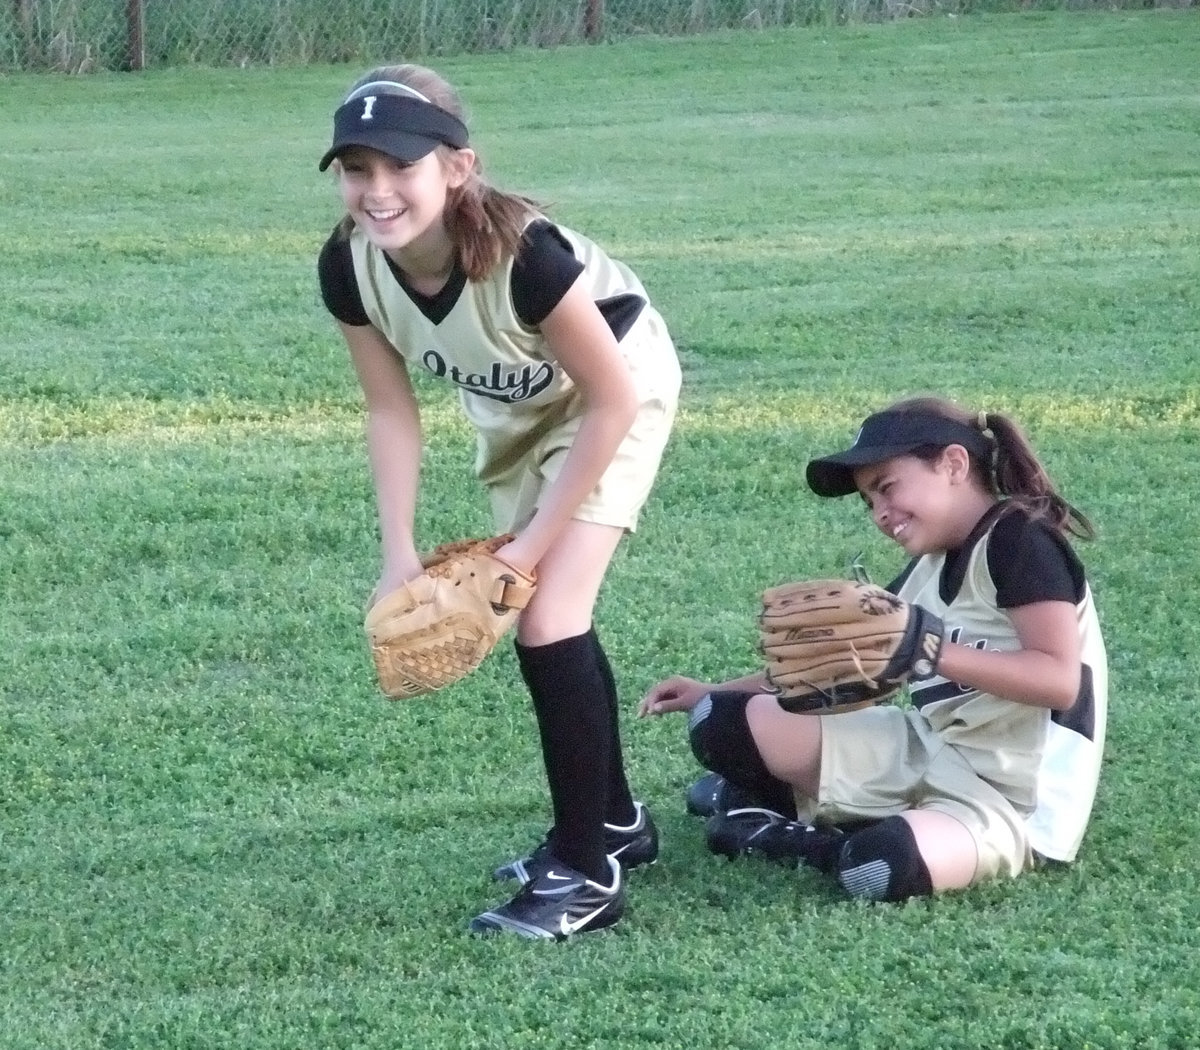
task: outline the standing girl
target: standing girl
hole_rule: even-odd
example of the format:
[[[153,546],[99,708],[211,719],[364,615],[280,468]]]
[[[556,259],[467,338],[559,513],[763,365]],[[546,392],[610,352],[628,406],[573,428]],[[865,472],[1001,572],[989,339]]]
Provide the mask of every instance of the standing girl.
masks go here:
[[[548,221],[529,199],[493,188],[482,176],[457,94],[440,76],[419,66],[375,68],[360,79],[334,114],[333,141],[319,168],[334,166],[346,214],[320,252],[322,297],[344,336],[365,396],[367,446],[376,492],[382,539],[382,569],[376,593],[385,595],[422,572],[413,532],[422,439],[410,368],[452,381],[477,436],[476,473],[490,495],[497,530],[517,534],[497,557],[538,578],[538,590],[517,624],[516,653],[536,714],[553,812],[553,826],[541,846],[495,872],[522,883],[514,898],[470,922],[473,932],[510,931],[528,937],[559,939],[612,925],[624,909],[623,869],[654,861],[658,835],[644,806],[634,801],[623,768],[614,677],[591,620],[599,589],[620,537],[635,526],[654,479],[674,417],[680,383],[679,363],[668,331],[635,274],[581,235]]]
[[[690,809],[711,814],[705,831],[710,849],[729,857],[755,852],[781,861],[805,861],[834,875],[851,895],[868,899],[897,900],[960,888],[999,876],[1017,876],[1040,858],[1073,860],[1090,815],[1098,780],[1107,706],[1107,664],[1091,591],[1066,535],[1091,538],[1089,521],[1058,494],[1018,426],[1003,414],[966,412],[939,398],[902,401],[866,419],[850,449],[808,463],[807,483],[821,497],[860,493],[877,527],[910,557],[908,565],[888,589],[943,619],[947,635],[934,676],[910,684],[912,707],[883,706],[831,715],[790,714],[768,693],[762,674],[715,686],[676,676],[654,687],[641,702],[641,715],[691,709],[689,736],[695,753],[710,771],[689,793]]]

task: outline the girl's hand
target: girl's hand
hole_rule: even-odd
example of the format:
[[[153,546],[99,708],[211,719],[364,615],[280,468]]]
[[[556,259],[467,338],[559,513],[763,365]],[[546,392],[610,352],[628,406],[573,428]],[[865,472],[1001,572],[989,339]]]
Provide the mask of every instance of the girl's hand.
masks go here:
[[[420,575],[424,571],[417,553],[414,549],[410,554],[393,565],[385,565],[377,584],[367,601],[367,611],[378,600],[398,589],[404,584]]]
[[[531,556],[522,540],[522,536],[518,536],[495,552],[495,557],[523,574],[528,578],[536,578],[536,567],[540,558],[536,556]]]
[[[637,713],[639,717],[664,714],[677,711],[686,711],[692,709],[702,697],[717,687],[685,676],[672,676],[651,688],[640,702]]]

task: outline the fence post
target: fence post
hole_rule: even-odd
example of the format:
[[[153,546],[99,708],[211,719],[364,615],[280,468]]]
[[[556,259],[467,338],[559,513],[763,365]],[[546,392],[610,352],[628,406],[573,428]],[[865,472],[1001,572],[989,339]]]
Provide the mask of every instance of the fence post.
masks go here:
[[[604,0],[586,0],[584,15],[584,35],[586,40],[590,42],[597,42],[602,38],[603,26]]]
[[[127,46],[127,68],[132,71],[140,71],[145,69],[145,28],[143,0],[126,0]]]
[[[21,59],[26,70],[36,69],[41,64],[37,52],[33,21],[33,0],[14,0],[14,11],[20,39],[22,52]]]

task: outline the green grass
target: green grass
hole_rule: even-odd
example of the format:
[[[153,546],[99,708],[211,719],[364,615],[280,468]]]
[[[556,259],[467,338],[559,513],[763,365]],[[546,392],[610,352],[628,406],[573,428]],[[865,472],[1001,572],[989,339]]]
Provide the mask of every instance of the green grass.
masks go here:
[[[314,253],[339,214],[330,181],[316,172],[332,106],[357,69],[204,70],[0,80],[0,368],[0,1048],[230,1049],[511,1047],[1186,1048],[1200,1029],[1194,816],[1197,801],[1195,464],[1200,448],[1200,176],[1198,172],[1200,25],[1192,12],[939,19],[822,31],[747,33],[458,59],[440,64],[471,102],[475,137],[496,180],[554,203],[553,214],[604,243],[640,271],[678,338],[687,380],[679,426],[641,531],[618,555],[597,616],[625,693],[628,764],[665,831],[661,863],[633,877],[631,914],[615,932],[561,947],[467,938],[465,919],[501,898],[485,873],[542,833],[548,818],[533,726],[509,647],[443,696],[396,706],[375,694],[359,633],[361,603],[378,565],[357,387],[315,287]],[[762,587],[785,579],[841,572],[859,550],[877,579],[899,564],[853,500],[820,502],[802,489],[805,458],[847,439],[862,415],[896,397],[933,388],[1021,418],[1065,493],[1098,522],[1100,541],[1083,549],[1101,606],[1114,680],[1109,745],[1096,816],[1077,865],[902,908],[849,903],[815,875],[711,859],[680,797],[696,770],[678,720],[635,721],[642,690],[672,671],[727,677],[753,663],[753,606]],[[426,543],[488,527],[485,501],[469,481],[470,437],[445,389],[420,383],[430,438],[419,527]]]

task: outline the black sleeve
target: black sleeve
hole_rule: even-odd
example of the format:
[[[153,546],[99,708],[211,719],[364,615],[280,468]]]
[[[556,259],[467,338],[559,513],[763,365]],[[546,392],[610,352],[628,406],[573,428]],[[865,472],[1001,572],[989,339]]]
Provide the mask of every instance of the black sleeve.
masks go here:
[[[355,275],[349,241],[335,230],[327,240],[320,251],[318,262],[318,272],[322,299],[327,309],[339,321],[352,326],[365,326],[371,323],[365,311]]]
[[[1086,583],[1083,567],[1066,537],[1048,524],[1018,511],[1001,515],[990,535],[987,553],[989,571],[997,588],[997,603],[1002,608],[1012,608],[1044,601],[1065,601],[1075,605],[1082,600]]]
[[[526,229],[519,251],[513,262],[511,291],[515,312],[522,323],[536,328],[554,308],[583,271],[585,266],[575,256],[570,245],[554,225],[547,221],[535,221]]]
[[[520,251],[513,265],[511,291],[515,312],[522,322],[531,327],[538,327],[584,270],[583,262],[576,258],[570,244],[558,229],[546,219],[529,224]],[[633,292],[626,292],[596,302],[597,307],[618,343],[624,338],[647,305],[644,296]]]

